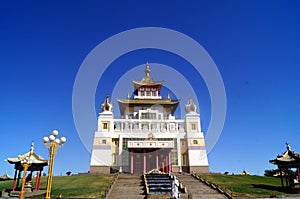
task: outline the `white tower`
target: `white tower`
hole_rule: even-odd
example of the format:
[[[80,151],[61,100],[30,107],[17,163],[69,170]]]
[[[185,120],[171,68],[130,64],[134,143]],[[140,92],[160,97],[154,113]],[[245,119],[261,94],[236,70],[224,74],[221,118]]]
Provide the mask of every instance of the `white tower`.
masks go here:
[[[201,129],[200,119],[200,115],[195,111],[197,111],[197,107],[194,103],[192,99],[190,98],[188,102],[185,106],[186,111],[185,120],[185,127],[187,139],[186,138],[187,144],[187,149],[188,153],[187,153],[190,172],[201,173],[207,173],[209,172],[207,155],[206,150],[204,137],[203,133]]]
[[[104,102],[101,107],[103,112],[99,113],[98,120],[98,129],[95,133],[94,137],[94,141],[92,151],[90,167],[90,172],[93,173],[110,173],[110,169],[112,158],[112,137],[110,132],[113,132],[114,126],[114,122],[113,121],[114,117],[112,112],[113,106],[110,102],[109,97],[110,96],[106,96],[106,98]]]

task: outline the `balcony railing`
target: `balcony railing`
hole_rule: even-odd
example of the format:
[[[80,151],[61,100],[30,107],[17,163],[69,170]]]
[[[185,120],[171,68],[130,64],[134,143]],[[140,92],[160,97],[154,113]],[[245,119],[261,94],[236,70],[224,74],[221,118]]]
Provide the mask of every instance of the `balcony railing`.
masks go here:
[[[115,119],[114,122],[114,131],[117,132],[148,133],[183,133],[184,131],[184,120],[176,120],[178,119],[172,120],[158,120],[138,119]]]

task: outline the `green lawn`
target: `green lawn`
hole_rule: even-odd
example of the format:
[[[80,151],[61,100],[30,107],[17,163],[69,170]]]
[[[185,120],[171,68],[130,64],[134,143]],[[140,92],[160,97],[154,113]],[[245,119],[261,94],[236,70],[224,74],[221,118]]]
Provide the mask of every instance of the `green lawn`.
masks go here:
[[[260,176],[244,175],[232,175],[212,174],[207,174],[203,175],[198,175],[203,178],[209,182],[214,184],[226,191],[233,194],[233,196],[254,197],[269,197],[273,194],[278,197],[291,196],[295,196],[295,194],[288,194],[286,190],[282,189],[281,186],[280,178]]]
[[[281,188],[280,179],[271,177],[257,176],[230,175],[212,174],[199,175],[209,182],[214,184],[226,191],[233,194],[234,197],[270,197],[272,193],[278,197],[291,196],[296,194],[288,194]],[[61,193],[63,198],[102,198],[108,190],[116,175],[75,175],[73,176],[54,176],[53,179],[51,195],[52,197],[56,197]],[[9,180],[10,181],[0,181],[0,190],[7,189],[11,189],[13,181]],[[42,177],[41,184],[41,189],[45,190],[46,186],[46,177]]]
[[[111,184],[115,180],[116,175],[76,175],[72,176],[53,176],[52,186],[51,197],[56,197],[60,194],[62,194],[62,197],[66,198],[70,197],[75,198],[103,198],[103,197]],[[0,190],[7,189],[11,189],[13,181],[9,180],[10,181],[4,181],[0,182]],[[46,183],[47,177],[42,177],[41,182],[41,189],[46,189]]]

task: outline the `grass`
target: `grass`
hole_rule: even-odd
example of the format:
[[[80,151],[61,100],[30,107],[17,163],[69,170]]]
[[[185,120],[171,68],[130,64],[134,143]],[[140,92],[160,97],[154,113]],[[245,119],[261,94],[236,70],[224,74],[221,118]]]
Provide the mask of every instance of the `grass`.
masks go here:
[[[54,176],[52,180],[51,197],[58,197],[61,193],[63,198],[104,198],[105,194],[109,189],[109,187],[115,179],[116,175],[75,175],[73,176]],[[11,189],[13,181],[9,180],[10,181],[4,181],[0,182],[0,190],[7,189]],[[42,177],[41,182],[41,190],[46,189],[46,177]],[[33,180],[34,184],[36,182]]]
[[[295,194],[291,194],[287,193],[288,190],[282,188],[281,185],[280,178],[260,176],[246,175],[233,175],[211,174],[207,174],[203,175],[198,175],[207,181],[216,185],[220,188],[230,193],[235,197],[270,197],[271,195],[275,195],[278,197],[291,196],[295,196]]]
[[[245,175],[233,175],[211,174],[207,174],[203,175],[198,175],[208,181],[216,185],[222,189],[230,193],[235,197],[248,197],[252,198],[263,197],[269,197],[273,194],[278,197],[291,196],[295,196],[295,194],[290,194],[286,192],[287,190],[282,189],[281,186],[280,179],[272,177]],[[117,175],[75,175],[73,176],[53,176],[52,186],[51,197],[55,198],[62,194],[62,198],[103,198]],[[9,180],[10,181],[0,181],[0,190],[7,189],[11,189],[13,181]],[[44,190],[46,189],[46,177],[42,177],[41,182],[41,189]],[[33,180],[33,185],[35,185],[35,181]],[[44,198],[41,195],[40,198]]]

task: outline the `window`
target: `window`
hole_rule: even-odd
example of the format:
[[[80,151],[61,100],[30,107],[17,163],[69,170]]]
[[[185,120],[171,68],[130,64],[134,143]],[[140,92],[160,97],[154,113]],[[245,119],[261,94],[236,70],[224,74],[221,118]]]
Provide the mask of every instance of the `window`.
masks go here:
[[[102,141],[102,144],[106,144],[107,142],[104,138]]]
[[[141,113],[141,119],[156,119],[156,114],[154,113],[150,113],[146,112],[148,113]]]
[[[193,140],[193,144],[198,144],[198,140]]]
[[[196,124],[192,124],[192,130],[196,130]]]
[[[152,91],[152,96],[156,96],[156,91]]]
[[[146,91],[146,96],[150,96],[150,91]]]
[[[107,123],[103,123],[103,129],[108,129],[108,124]]]
[[[141,96],[145,96],[145,92],[143,91],[141,91],[140,94]]]

